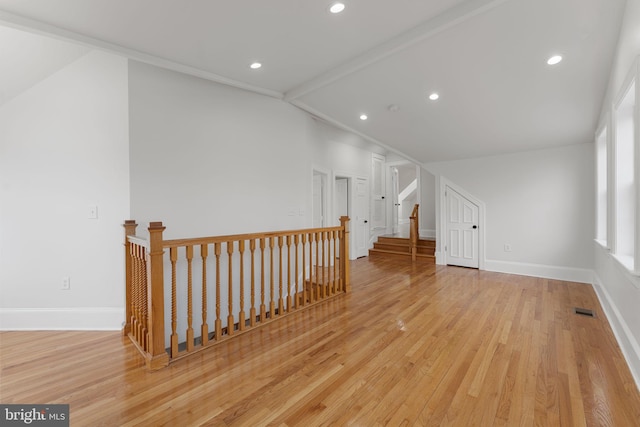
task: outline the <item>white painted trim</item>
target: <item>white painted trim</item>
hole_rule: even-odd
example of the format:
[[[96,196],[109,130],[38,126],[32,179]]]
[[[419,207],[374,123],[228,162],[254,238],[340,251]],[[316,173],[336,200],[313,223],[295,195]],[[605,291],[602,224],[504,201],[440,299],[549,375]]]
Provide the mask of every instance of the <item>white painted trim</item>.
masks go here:
[[[611,327],[636,384],[636,386],[640,391],[640,346],[634,337],[629,327],[600,279],[598,275],[594,272],[592,285],[594,289]]]
[[[588,269],[547,265],[518,262],[503,261],[497,260],[485,260],[485,270],[489,271],[505,273],[528,276],[552,279],[586,283],[592,283],[593,271]]]
[[[357,178],[366,180],[370,186],[370,179],[369,177],[349,172],[345,172],[334,170],[331,175],[331,179],[332,195],[335,194],[335,182],[336,178],[344,178],[348,180],[348,189],[349,193],[348,202],[348,208],[350,221],[349,226],[350,233],[349,250],[349,259],[353,260],[357,259],[356,239],[356,235],[354,221],[354,213],[356,201],[355,187]],[[370,191],[368,195],[368,206],[370,210]],[[371,229],[369,235],[369,240],[371,235]],[[333,204],[331,209],[334,209]]]
[[[314,91],[324,87],[336,81],[390,56],[449,29],[473,17],[495,8],[509,0],[468,0],[448,9],[429,20],[381,44],[376,46],[360,55],[312,79],[301,84],[285,93],[284,101],[292,101]]]
[[[284,94],[280,92],[252,85],[207,71],[162,58],[81,34],[39,21],[6,12],[0,10],[0,23],[6,26],[68,42],[99,50],[170,70],[212,81],[229,86],[272,97],[278,99],[283,99]]]
[[[0,308],[0,330],[118,330],[122,328],[125,315],[124,308],[112,307],[78,307],[74,308]]]
[[[324,200],[323,201],[324,205],[322,214],[324,227],[339,225],[339,218],[336,217],[333,207],[333,193],[335,185],[335,177],[331,183],[329,181],[332,177],[332,170],[313,165],[312,170],[312,180],[310,193],[312,196],[311,207],[311,211],[308,217],[311,220],[310,225],[313,226],[313,214],[314,210],[313,201],[313,176],[317,173],[323,177],[325,194],[323,196]]]
[[[638,213],[640,209],[640,184],[637,174],[640,163],[640,150],[634,147],[634,155],[633,164],[636,175],[634,179],[636,219],[634,226],[634,251],[635,257],[632,261],[631,266],[626,265],[625,260],[615,257],[619,251],[617,216],[618,199],[617,169],[616,165],[618,145],[617,128],[617,117],[619,108],[633,85],[635,84],[635,103],[633,116],[634,124],[634,136],[633,147],[640,146],[640,102],[640,54],[634,60],[626,76],[611,105],[610,122],[611,162],[607,163],[611,170],[611,186],[608,186],[608,191],[612,190],[610,201],[612,210],[609,218],[612,235],[607,237],[611,242],[610,246],[615,259],[632,274],[636,271],[640,271],[640,217]]]

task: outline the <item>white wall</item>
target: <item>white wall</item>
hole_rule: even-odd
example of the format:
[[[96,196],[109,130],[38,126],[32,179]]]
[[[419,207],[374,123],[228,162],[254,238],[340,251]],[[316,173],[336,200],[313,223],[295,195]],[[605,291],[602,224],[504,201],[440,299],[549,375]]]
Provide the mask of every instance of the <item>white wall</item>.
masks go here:
[[[596,275],[594,286],[634,376],[636,383],[640,388],[640,277],[631,276],[620,264],[613,259],[609,252],[593,241],[590,247],[595,247],[595,269]],[[605,121],[605,116],[610,112],[611,102],[620,90],[624,80],[633,62],[640,53],[640,0],[627,0],[623,24],[620,35],[617,52],[611,73],[609,85],[602,108],[601,117],[601,122]],[[640,176],[640,165],[636,164],[636,177]],[[592,190],[595,194],[595,183]]]
[[[131,60],[129,68],[130,106],[131,202],[132,217],[140,224],[139,229],[146,228],[149,221],[162,221],[167,228],[164,238],[171,238],[240,233],[270,230],[293,229],[310,226],[312,175],[310,148],[307,139],[308,116],[296,108],[281,101],[137,62]]]
[[[486,236],[485,257],[487,270],[537,275],[566,279],[590,281],[592,264],[591,235],[594,220],[593,169],[593,144],[584,144],[553,149],[459,161],[432,163],[425,165],[432,173],[443,176],[486,204],[485,232]],[[504,244],[511,244],[512,252],[504,252]]]
[[[0,329],[119,329],[124,316],[124,302],[122,248],[123,234],[121,223],[129,215],[128,160],[127,67],[125,59],[97,52],[91,52],[45,79],[0,107]],[[89,205],[98,205],[98,219],[88,219]],[[60,288],[64,276],[70,277],[71,289],[65,291]]]
[[[425,169],[421,169],[420,178],[421,176],[421,188],[420,225],[420,233],[422,237],[435,238],[436,236],[436,179],[434,175]]]
[[[372,151],[359,147],[367,144],[361,138],[311,118],[308,114],[282,101],[130,60],[129,73],[130,102],[131,204],[132,217],[138,222],[141,236],[149,221],[162,221],[167,228],[164,238],[170,238],[303,228],[311,226],[313,168],[331,173],[349,174],[370,177]]]

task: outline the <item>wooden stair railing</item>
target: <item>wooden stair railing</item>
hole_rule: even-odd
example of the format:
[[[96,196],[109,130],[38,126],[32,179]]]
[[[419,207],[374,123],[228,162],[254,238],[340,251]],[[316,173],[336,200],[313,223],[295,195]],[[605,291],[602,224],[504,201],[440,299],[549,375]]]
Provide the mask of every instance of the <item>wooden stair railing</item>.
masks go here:
[[[122,333],[128,336],[145,358],[147,368],[153,370],[162,368],[174,361],[298,310],[350,291],[349,250],[349,217],[340,217],[341,226],[323,228],[184,239],[164,240],[162,234],[165,229],[161,222],[149,223],[149,240],[134,236],[137,225],[133,220],[125,220],[126,318]],[[200,328],[194,329],[194,306],[201,314]],[[165,292],[170,302],[170,313],[165,317]],[[194,284],[194,270],[200,277],[200,288]],[[208,273],[212,267],[215,273],[213,284],[208,279]],[[215,313],[215,319],[209,319],[209,312]],[[213,331],[208,330],[213,320]]]
[[[417,249],[419,238],[419,204],[415,204],[410,217],[410,247],[411,257],[412,261],[416,261],[418,249]]]

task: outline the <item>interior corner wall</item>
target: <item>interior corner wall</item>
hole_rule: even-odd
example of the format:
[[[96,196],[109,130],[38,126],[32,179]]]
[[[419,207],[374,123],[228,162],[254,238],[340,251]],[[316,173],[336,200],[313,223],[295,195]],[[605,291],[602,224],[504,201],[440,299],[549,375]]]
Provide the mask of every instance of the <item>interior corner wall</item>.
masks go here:
[[[565,147],[467,160],[426,164],[426,168],[435,174],[442,176],[467,191],[486,205],[485,232],[485,269],[490,270],[571,280],[590,281],[593,256],[591,245],[594,216],[593,173],[593,144],[582,144]],[[512,251],[505,252],[504,244],[510,244]]]
[[[120,329],[124,315],[124,269],[122,259],[122,220],[129,216],[129,197],[127,83],[127,64],[125,59],[100,52],[91,52],[53,74],[0,107],[0,329]],[[98,219],[88,219],[89,206],[98,206]],[[70,277],[70,290],[61,290],[63,277]]]
[[[129,61],[129,95],[131,206],[132,218],[138,222],[138,234],[146,237],[148,221],[162,221],[166,228],[164,238],[175,238],[281,230],[311,227],[312,187],[312,172],[315,167],[334,172],[338,171],[369,177],[371,165],[371,151],[358,147],[366,142],[360,137],[316,120],[301,110],[281,100],[253,93],[134,61]]]
[[[634,377],[636,384],[640,389],[640,277],[633,277],[616,261],[612,258],[611,254],[597,243],[591,241],[590,246],[594,252],[596,276],[594,282],[594,286]],[[625,11],[616,54],[610,76],[610,81],[601,112],[601,123],[611,110],[611,104],[614,98],[621,89],[622,84],[635,60],[640,54],[640,0],[627,0]],[[636,163],[635,168],[636,177],[640,176],[640,165]],[[591,188],[595,195],[595,182]]]

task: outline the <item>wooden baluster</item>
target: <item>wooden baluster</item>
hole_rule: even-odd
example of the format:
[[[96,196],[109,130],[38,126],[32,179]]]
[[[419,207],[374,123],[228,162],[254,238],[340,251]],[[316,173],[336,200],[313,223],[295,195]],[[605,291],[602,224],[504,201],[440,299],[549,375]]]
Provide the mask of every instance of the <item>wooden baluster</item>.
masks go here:
[[[309,278],[308,285],[309,299],[309,303],[315,302],[315,296],[313,280],[313,270],[314,272],[313,263],[313,251],[314,233],[309,233]],[[316,277],[317,279],[317,272]]]
[[[294,277],[295,285],[295,290],[294,299],[295,307],[298,308],[301,306],[300,300],[301,294],[299,291],[299,247],[298,249],[299,241],[299,235],[297,234],[292,238],[294,239],[295,255],[295,279]]]
[[[341,291],[346,292],[350,292],[350,276],[349,253],[349,222],[350,220],[348,216],[341,216],[340,220],[342,229],[342,235],[340,253],[341,281]]]
[[[145,247],[139,247],[140,255],[140,264],[141,284],[139,293],[140,297],[139,303],[140,319],[139,323],[141,326],[141,330],[140,334],[142,347],[147,351],[150,349],[149,337],[149,330],[148,303],[147,296],[148,298],[147,281],[148,279],[147,274],[147,270],[149,267],[147,259],[147,253]]]
[[[220,313],[220,301],[221,297],[220,282],[220,263],[221,247],[221,243],[217,242],[214,245],[214,251],[216,258],[216,309],[215,332],[215,338],[218,342],[222,337],[222,327]]]
[[[315,261],[316,259],[315,268],[315,279],[316,281],[314,289],[314,301],[318,301],[320,298],[320,289],[321,285],[320,274],[320,247],[321,233],[315,232],[315,244],[316,242],[315,248],[316,254]]]
[[[307,235],[303,233],[301,236],[302,249],[302,253],[301,257],[302,261],[302,280],[301,301],[302,306],[306,305],[307,301],[306,270],[306,252],[305,254],[306,249]]]
[[[142,263],[140,256],[141,248],[137,245],[132,245],[132,253],[134,265],[133,297],[132,304],[133,302],[132,313],[132,334],[136,342],[142,345],[141,334],[142,327],[140,321],[141,317],[141,313],[140,309],[141,305],[141,290],[143,285],[146,286],[146,282],[142,282]]]
[[[255,249],[255,238],[250,240],[251,264],[251,297],[250,320],[250,325],[251,327],[255,326],[256,320],[255,297],[255,259],[254,255]]]
[[[278,240],[279,254],[278,256],[279,266],[278,274],[279,278],[279,288],[278,309],[278,315],[282,315],[284,312],[283,288],[283,265],[282,254],[283,240],[283,236],[278,236]]]
[[[275,292],[274,285],[274,262],[273,258],[275,242],[275,237],[269,237],[270,257],[270,311],[269,309],[270,319],[273,319],[275,316],[275,303],[274,296]]]
[[[245,329],[245,313],[244,308],[245,304],[244,289],[244,259],[245,241],[241,239],[238,243],[238,247],[240,256],[240,295],[239,293],[240,303],[239,320],[238,324],[239,326],[239,330],[242,331]]]
[[[260,316],[260,322],[265,322],[266,318],[265,293],[265,275],[264,271],[265,265],[264,259],[265,245],[265,238],[260,238],[261,260],[261,293]]]
[[[164,283],[163,270],[164,266],[163,261],[163,239],[162,234],[165,229],[161,222],[151,222],[148,230],[150,235],[149,240],[148,267],[147,305],[150,309],[148,315],[149,352],[150,354],[147,360],[147,366],[151,369],[158,369],[168,365],[169,358],[166,352],[164,322]]]
[[[131,333],[133,313],[133,280],[134,258],[131,249],[132,244],[129,241],[128,236],[135,236],[137,224],[134,220],[125,220],[123,226],[124,230],[125,274],[125,323],[122,329],[122,334],[125,336]]]
[[[333,282],[331,294],[335,294],[338,290],[338,278],[337,274],[338,270],[338,232],[334,230],[331,234],[333,238]]]
[[[233,313],[233,275],[232,260],[234,248],[233,241],[227,241],[228,265],[228,307],[227,330],[227,335],[232,336],[234,333],[235,327],[235,323]]]
[[[207,320],[207,283],[206,262],[208,255],[208,245],[203,243],[200,247],[201,256],[202,260],[202,314],[201,337],[201,342],[202,346],[206,346],[208,344],[209,336]]]
[[[287,252],[287,310],[288,312],[292,311],[292,292],[291,288],[292,284],[291,277],[291,235],[286,236]]]
[[[326,237],[328,233],[324,232],[320,232],[321,244],[321,266],[320,266],[322,273],[322,285],[319,290],[321,298],[325,298],[327,295],[326,289],[327,285],[326,278],[326,262],[325,264],[326,257],[325,250],[327,242]]]
[[[139,246],[140,256],[140,288],[138,292],[139,297],[138,304],[140,332],[140,342],[145,351],[149,351],[149,325],[148,323],[149,319],[147,310],[148,306],[147,296],[149,292],[147,286],[147,269],[150,267],[148,259],[148,254],[145,248]]]
[[[186,247],[186,254],[188,271],[187,278],[187,322],[188,326],[186,332],[186,346],[187,352],[193,351],[194,345],[193,315],[193,307],[192,272],[193,246],[190,245]]]
[[[178,346],[177,321],[177,275],[176,268],[178,248],[172,247],[170,249],[171,275],[171,326],[172,332],[170,337],[171,341],[171,357],[174,358],[178,356],[179,349]]]

